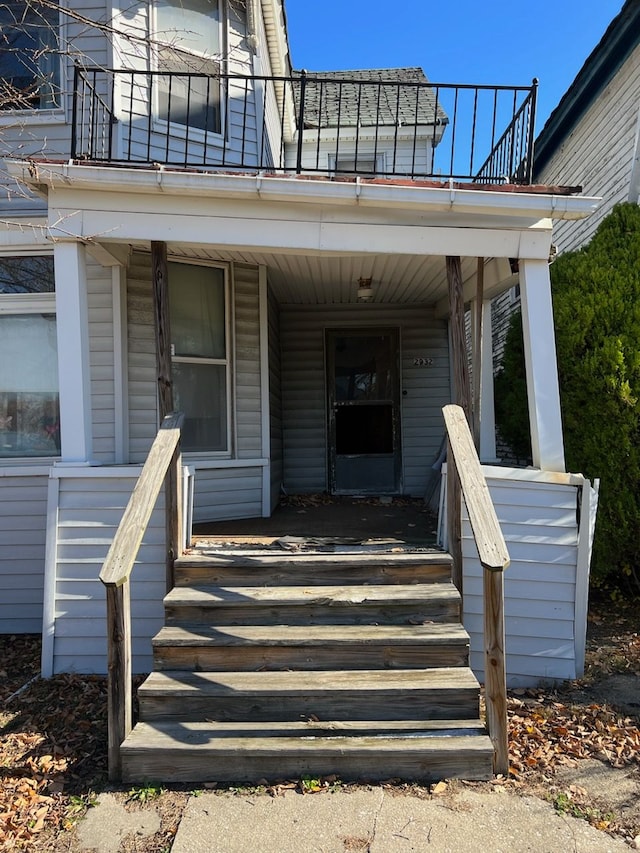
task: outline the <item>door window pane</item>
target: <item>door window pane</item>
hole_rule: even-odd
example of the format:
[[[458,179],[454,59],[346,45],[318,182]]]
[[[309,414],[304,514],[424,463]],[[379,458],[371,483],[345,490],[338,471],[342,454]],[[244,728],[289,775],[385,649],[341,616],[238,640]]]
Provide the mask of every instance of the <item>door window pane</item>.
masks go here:
[[[354,335],[335,338],[335,393],[337,402],[392,399],[392,345],[390,337],[383,335],[368,336],[364,335]]]
[[[56,456],[60,454],[60,440],[56,324],[55,315],[51,314],[0,315],[0,458],[40,456]]]

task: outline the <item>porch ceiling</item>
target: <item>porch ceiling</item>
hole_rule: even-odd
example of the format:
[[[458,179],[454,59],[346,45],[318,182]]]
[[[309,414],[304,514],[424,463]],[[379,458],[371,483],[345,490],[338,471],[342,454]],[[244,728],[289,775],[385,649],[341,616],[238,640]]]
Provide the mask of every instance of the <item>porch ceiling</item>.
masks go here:
[[[358,278],[371,278],[373,293],[370,302],[402,304],[421,303],[432,304],[444,298],[447,293],[445,258],[436,256],[372,254],[324,257],[320,256],[220,250],[209,247],[187,247],[169,243],[168,250],[172,256],[187,259],[218,261],[265,265],[268,270],[268,279],[278,302],[282,304],[346,304],[358,302]],[[471,279],[475,274],[477,262],[475,258],[462,258],[463,279]]]

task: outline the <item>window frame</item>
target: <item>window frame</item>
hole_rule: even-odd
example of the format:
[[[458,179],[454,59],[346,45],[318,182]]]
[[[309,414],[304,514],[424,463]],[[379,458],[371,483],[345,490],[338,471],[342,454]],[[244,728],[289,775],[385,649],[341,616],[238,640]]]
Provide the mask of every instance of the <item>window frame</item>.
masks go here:
[[[232,293],[230,269],[228,264],[211,262],[203,260],[174,256],[170,254],[167,259],[169,263],[175,263],[187,266],[194,266],[221,270],[223,274],[224,300],[225,357],[221,359],[193,356],[173,356],[173,342],[171,342],[171,364],[177,363],[190,364],[205,364],[225,366],[226,397],[226,413],[225,422],[226,426],[227,446],[225,450],[194,451],[182,450],[183,455],[186,459],[200,460],[230,459],[235,458],[235,435],[233,427],[235,418],[235,389],[233,381],[233,363],[235,352],[234,326],[232,314]]]
[[[0,126],[13,125],[18,116],[21,123],[25,122],[29,124],[43,124],[65,122],[65,108],[64,104],[65,94],[65,68],[64,59],[66,40],[66,23],[63,18],[63,14],[66,0],[57,0],[57,21],[51,25],[56,27],[57,38],[59,43],[57,60],[58,72],[56,99],[59,102],[52,105],[33,107],[16,107],[8,109],[0,109]]]
[[[186,139],[191,142],[216,146],[222,146],[226,135],[226,111],[225,107],[227,96],[226,87],[222,79],[218,77],[219,97],[218,105],[219,117],[219,129],[206,129],[193,125],[187,125],[161,117],[160,112],[160,87],[156,76],[152,94],[151,105],[154,130],[181,139]],[[217,0],[219,19],[218,25],[219,35],[219,57],[194,50],[189,50],[181,47],[177,48],[168,41],[164,41],[159,34],[160,30],[157,4],[150,0],[149,13],[155,39],[158,47],[152,60],[152,69],[157,76],[168,70],[162,67],[162,50],[173,50],[175,56],[195,57],[215,64],[221,73],[224,66],[223,58],[226,54],[228,16],[226,3],[222,0]],[[185,74],[196,73],[186,70]]]
[[[56,331],[57,329],[57,308],[55,286],[55,269],[54,271],[54,290],[50,292],[18,294],[0,293],[0,317],[35,314],[53,314],[56,318]],[[0,467],[9,467],[13,465],[23,465],[52,464],[62,458],[62,451],[56,455],[46,454],[39,456],[32,455],[26,456],[0,456]],[[46,257],[53,258],[53,252],[44,250],[22,250],[17,247],[0,252],[0,263],[6,258],[23,257]],[[62,421],[62,414],[60,409],[61,401],[58,395],[58,404],[60,412],[60,421]]]

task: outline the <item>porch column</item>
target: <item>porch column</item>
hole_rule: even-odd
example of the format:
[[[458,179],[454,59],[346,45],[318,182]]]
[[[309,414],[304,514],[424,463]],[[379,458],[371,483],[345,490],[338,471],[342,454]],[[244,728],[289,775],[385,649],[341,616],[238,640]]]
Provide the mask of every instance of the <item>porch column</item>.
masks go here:
[[[533,465],[543,470],[565,472],[565,465],[558,377],[550,278],[548,262],[544,260],[525,260],[520,260],[520,276],[523,332],[529,413],[531,433]]]
[[[61,460],[66,463],[90,463],[92,451],[92,424],[87,294],[85,247],[80,242],[55,242],[54,249],[59,387],[61,433]]]

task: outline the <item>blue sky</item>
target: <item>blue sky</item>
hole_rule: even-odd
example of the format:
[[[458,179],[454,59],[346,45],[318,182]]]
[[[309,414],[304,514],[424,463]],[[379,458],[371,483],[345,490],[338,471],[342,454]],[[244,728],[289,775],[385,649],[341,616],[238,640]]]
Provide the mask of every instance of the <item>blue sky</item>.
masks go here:
[[[377,0],[285,0],[293,65],[311,71],[380,67],[421,66],[432,81],[441,82],[505,85],[528,85],[534,76],[540,80],[537,126],[539,130],[612,20],[622,8],[623,0],[509,0],[405,0],[401,3]]]

